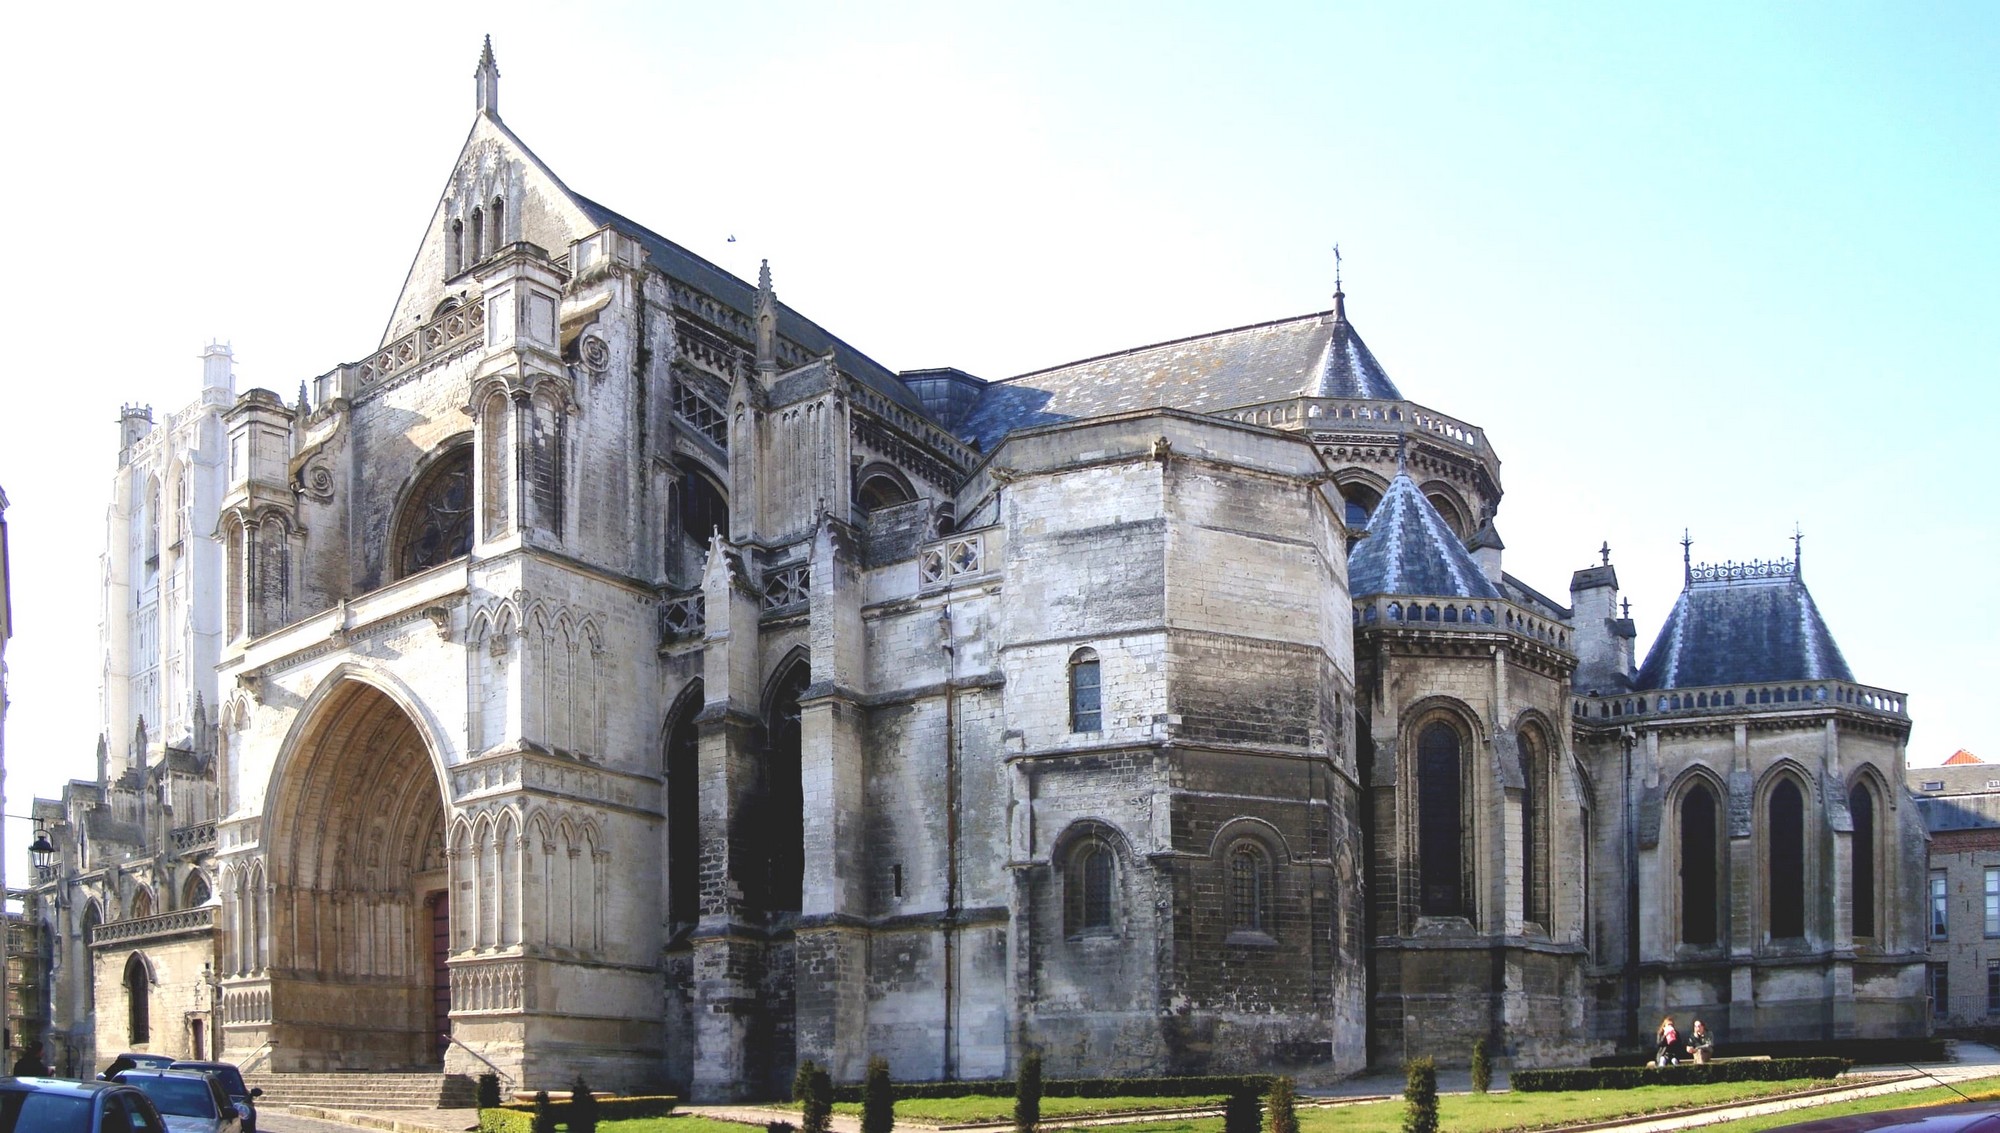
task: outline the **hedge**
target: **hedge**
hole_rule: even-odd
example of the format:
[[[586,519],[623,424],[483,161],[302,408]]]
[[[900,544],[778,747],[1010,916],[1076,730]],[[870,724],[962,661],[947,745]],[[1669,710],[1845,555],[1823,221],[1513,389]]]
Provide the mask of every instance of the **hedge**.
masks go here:
[[[1689,1085],[1725,1082],[1834,1079],[1852,1064],[1844,1058],[1819,1057],[1778,1059],[1732,1059],[1699,1065],[1688,1063],[1669,1066],[1533,1069],[1515,1070],[1510,1076],[1511,1088],[1521,1092],[1575,1091],[1599,1089],[1627,1089],[1652,1085]]]
[[[1042,1096],[1093,1098],[1126,1097],[1177,1097],[1252,1093],[1260,1096],[1268,1092],[1274,1075],[1222,1075],[1216,1076],[1064,1079],[1044,1079]],[[898,1100],[921,1098],[1015,1097],[1015,1082],[1011,1079],[988,1079],[975,1081],[897,1082],[894,1089]],[[835,1100],[845,1102],[862,1101],[862,1084],[835,1086]]]
[[[640,1096],[597,1099],[597,1114],[599,1121],[634,1118],[670,1116],[677,1104],[678,1096]],[[527,1102],[508,1102],[497,1108],[481,1108],[479,1133],[529,1133],[534,1106]],[[571,1102],[564,1099],[551,1101],[551,1108],[557,1121],[567,1125]]]
[[[1936,1038],[1870,1039],[1718,1042],[1717,1053],[1728,1057],[1765,1056],[1776,1059],[1822,1057],[1845,1058],[1858,1064],[1887,1064],[1911,1062],[1938,1062],[1947,1060],[1944,1042]],[[1645,1065],[1651,1062],[1653,1052],[1650,1043],[1643,1052],[1594,1057],[1590,1062],[1592,1067]],[[1996,1030],[1993,1039],[2000,1040],[2000,1030]]]

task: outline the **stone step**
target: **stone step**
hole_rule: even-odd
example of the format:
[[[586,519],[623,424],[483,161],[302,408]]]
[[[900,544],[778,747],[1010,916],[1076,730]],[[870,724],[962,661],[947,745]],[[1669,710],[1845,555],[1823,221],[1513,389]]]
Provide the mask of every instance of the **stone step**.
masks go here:
[[[475,1103],[476,1089],[471,1079],[461,1075],[413,1072],[354,1072],[269,1073],[246,1075],[246,1083],[265,1092],[260,1100],[274,1106],[335,1106],[356,1109],[420,1109],[469,1108]]]

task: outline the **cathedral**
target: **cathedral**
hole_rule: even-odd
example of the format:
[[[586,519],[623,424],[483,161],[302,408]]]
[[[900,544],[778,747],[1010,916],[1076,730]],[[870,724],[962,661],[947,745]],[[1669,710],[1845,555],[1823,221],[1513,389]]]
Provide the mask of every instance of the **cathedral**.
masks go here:
[[[147,890],[212,912],[212,1029],[223,1055],[285,1071],[415,1069],[679,1089],[703,1101],[778,1093],[805,1057],[852,1081],[880,1054],[900,1080],[1007,1077],[1034,1050],[1054,1077],[1279,1071],[1322,1082],[1420,1053],[1462,1063],[1482,1036],[1515,1066],[1578,1060],[1643,1043],[1664,1011],[1699,1013],[1734,1043],[1926,1035],[1923,825],[1903,786],[1909,718],[1900,695],[1857,683],[1791,560],[1684,566],[1684,591],[1643,659],[1607,551],[1556,599],[1503,570],[1501,459],[1484,431],[1404,396],[1336,299],[1331,310],[1149,345],[995,381],[951,369],[893,372],[781,301],[768,268],[747,282],[569,188],[503,123],[491,46],[476,69],[476,114],[379,344],[282,398],[209,367],[214,430],[174,472],[121,466],[107,594],[106,758],[52,819],[71,846],[96,808],[192,767],[216,784],[200,879]],[[40,889],[104,922],[69,936],[73,967],[96,971],[98,1057],[128,1048],[117,973],[144,962],[145,934],[111,932],[133,900],[100,893],[121,871],[84,853],[43,874]],[[165,546],[213,549],[213,624],[148,588],[157,528]]]

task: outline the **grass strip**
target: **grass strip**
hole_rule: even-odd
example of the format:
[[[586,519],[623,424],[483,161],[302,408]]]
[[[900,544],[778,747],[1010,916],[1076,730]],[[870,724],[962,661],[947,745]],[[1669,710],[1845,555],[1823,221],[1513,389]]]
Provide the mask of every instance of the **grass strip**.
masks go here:
[[[1095,1117],[1127,1113],[1168,1111],[1221,1105],[1226,1099],[1222,1094],[1179,1097],[1042,1097],[1041,1114],[1044,1123],[1066,1118]],[[896,1101],[896,1117],[938,1124],[960,1124],[1008,1121],[1012,1119],[1014,1100],[1008,1097],[962,1097],[958,1098],[919,1098]],[[859,1115],[859,1103],[835,1103],[835,1113]]]
[[[1770,1097],[1821,1087],[1828,1083],[1808,1080],[1722,1083],[1680,1087],[1650,1086],[1624,1090],[1535,1093],[1451,1094],[1440,1097],[1440,1124],[1454,1133],[1500,1133],[1555,1128]],[[1298,1115],[1301,1133],[1401,1133],[1404,1106],[1400,1099],[1323,1108],[1300,1108]],[[1116,1133],[1220,1133],[1220,1118],[1138,1123],[1118,1126]]]
[[[671,1115],[664,1117],[634,1118],[598,1122],[599,1133],[745,1133],[755,1127],[739,1123],[720,1120],[697,1115]]]
[[[1754,1133],[1787,1125],[1850,1115],[1924,1106],[1944,1105],[1972,1100],[1981,1102],[2000,1100],[2000,1077],[1988,1077],[1957,1084],[1957,1091],[1941,1086],[1816,1105],[1805,1105],[1779,1113],[1704,1126],[1704,1133]]]

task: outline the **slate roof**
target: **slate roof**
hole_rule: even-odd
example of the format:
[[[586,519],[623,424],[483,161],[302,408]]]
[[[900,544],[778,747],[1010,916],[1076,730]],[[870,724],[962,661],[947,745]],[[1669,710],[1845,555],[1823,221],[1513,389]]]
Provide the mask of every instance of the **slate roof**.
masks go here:
[[[1854,680],[1853,675],[1802,581],[1790,564],[1776,564],[1785,573],[1742,578],[1737,571],[1715,568],[1716,580],[1689,579],[1642,665],[1635,686],[1642,690],[1707,687],[1731,684],[1799,680]]]
[[[1353,596],[1402,595],[1501,599],[1503,595],[1476,565],[1460,541],[1406,471],[1398,471],[1367,524],[1368,537],[1358,543],[1349,558],[1350,591]]]
[[[716,299],[748,318],[753,314],[757,287],[638,223],[563,186],[595,225],[611,224],[637,237],[645,248],[650,262],[657,270]],[[923,413],[922,402],[892,371],[780,302],[778,324],[779,333],[817,356],[832,347],[839,368],[903,406]]]
[[[1344,316],[1344,300],[1335,310],[1234,328],[1127,350],[989,383],[957,432],[988,451],[1010,431],[1069,420],[1162,407],[1208,412],[1302,396],[1402,398]]]
[[[1309,397],[1402,400],[1402,395],[1346,318],[1343,293],[1336,292],[1330,335],[1315,368],[1312,383],[1302,391]]]
[[[1933,833],[1956,830],[2000,828],[2000,794],[1985,793],[1942,797],[1917,796],[1916,801],[1919,815],[1923,818],[1926,828]]]

